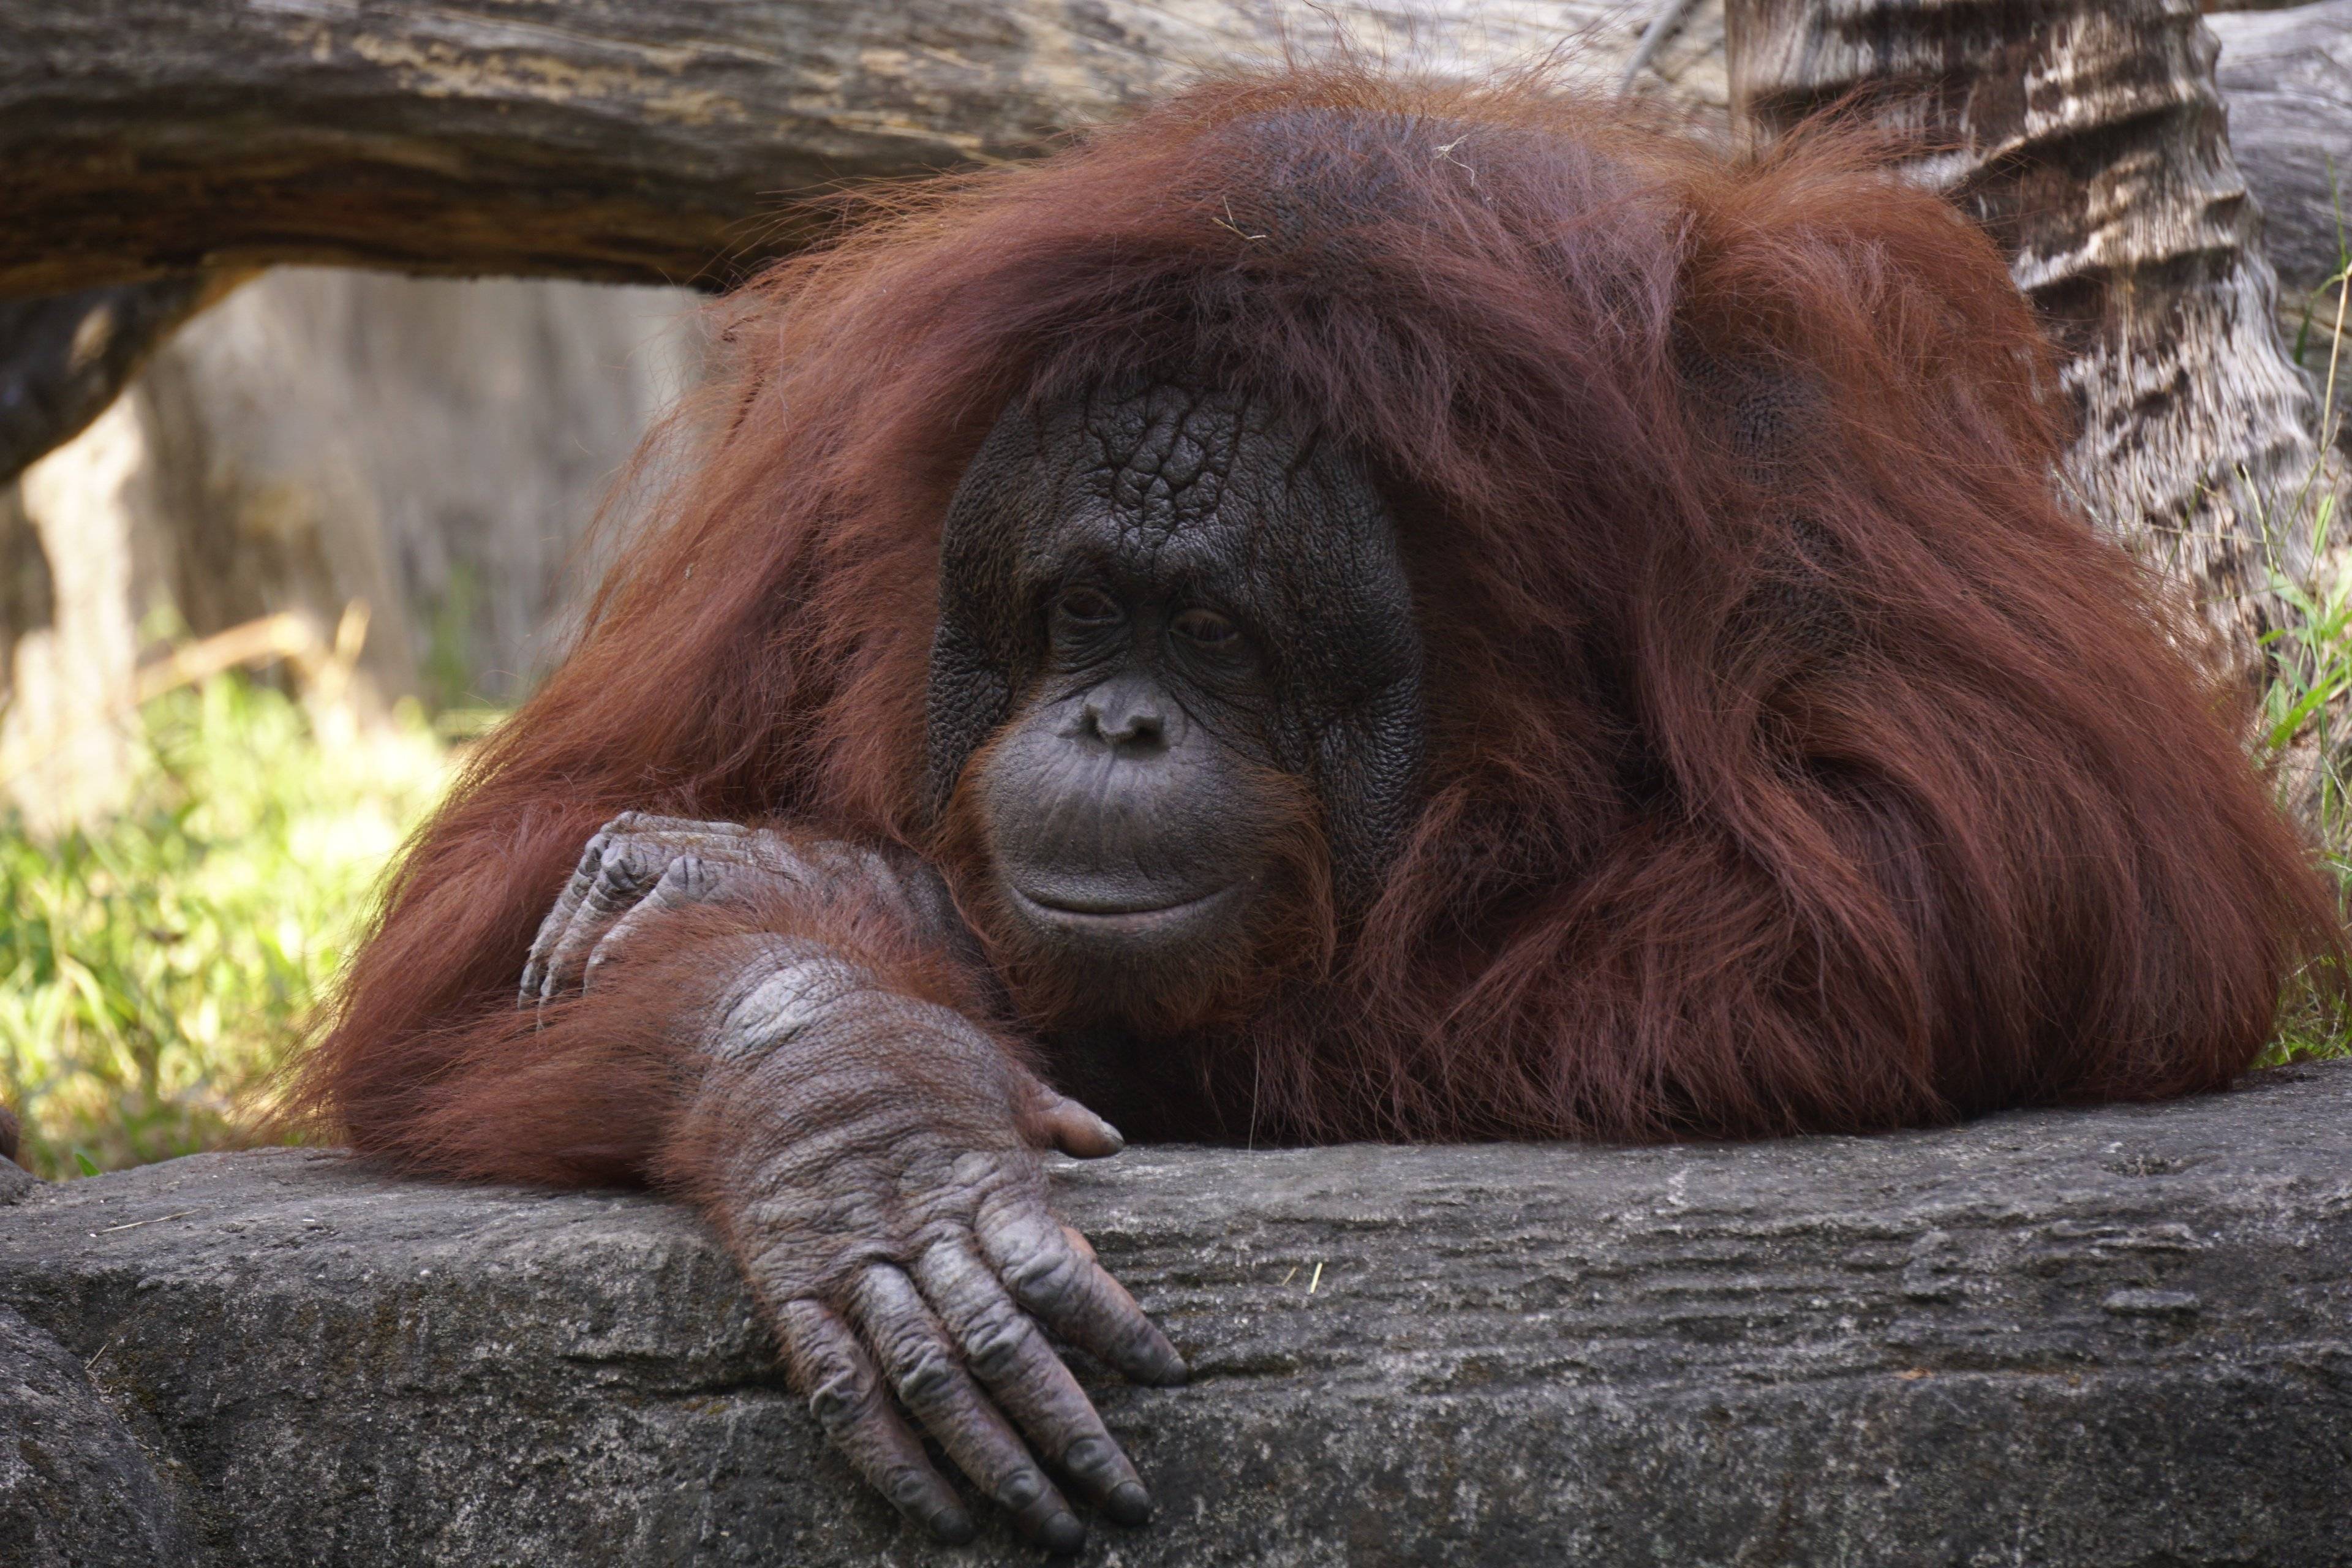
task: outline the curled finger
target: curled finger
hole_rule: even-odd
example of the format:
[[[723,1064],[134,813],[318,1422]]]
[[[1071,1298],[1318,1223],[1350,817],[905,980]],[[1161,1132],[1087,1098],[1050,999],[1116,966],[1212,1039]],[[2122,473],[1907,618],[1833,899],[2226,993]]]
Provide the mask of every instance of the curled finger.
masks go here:
[[[1050,1551],[1071,1553],[1084,1544],[1085,1528],[1005,1418],[984,1395],[945,1331],[907,1275],[892,1264],[875,1264],[856,1276],[848,1307],[901,1401],[971,1479],[1008,1511],[1022,1535]]]
[[[1020,1304],[1041,1321],[1137,1382],[1159,1385],[1181,1384],[1190,1373],[1181,1355],[1119,1283],[1096,1262],[1090,1247],[1074,1247],[1060,1223],[1039,1205],[1024,1204],[994,1216],[984,1216],[978,1229],[982,1253]]]
[[[613,922],[635,907],[666,874],[670,857],[667,850],[637,839],[617,838],[606,846],[593,880],[574,907],[570,921],[550,949],[541,973],[538,994],[541,1001],[551,1001],[577,988],[588,957]]]
[[[941,1318],[970,1367],[1039,1450],[1070,1475],[1111,1518],[1123,1524],[1142,1524],[1150,1517],[1151,1500],[1131,1462],[1108,1432],[1082,1388],[1028,1315],[1013,1301],[987,1263],[960,1238],[933,1245],[917,1261],[913,1279]]]
[[[584,847],[565,886],[537,930],[520,984],[518,1006],[535,1006],[541,997],[548,960],[598,878],[604,858],[614,840],[614,828],[609,824],[592,837]]]
[[[600,968],[623,952],[643,931],[670,911],[715,899],[725,882],[723,868],[690,853],[672,859],[652,889],[597,937],[582,967],[579,983],[583,993],[593,985]],[[551,964],[548,974],[559,992],[568,981],[563,972]]]
[[[931,1466],[920,1441],[887,1397],[874,1360],[845,1322],[815,1300],[787,1301],[776,1317],[793,1386],[808,1398],[812,1411],[830,1440],[866,1480],[908,1517],[951,1545],[970,1541],[975,1532],[974,1521],[945,1479]]]

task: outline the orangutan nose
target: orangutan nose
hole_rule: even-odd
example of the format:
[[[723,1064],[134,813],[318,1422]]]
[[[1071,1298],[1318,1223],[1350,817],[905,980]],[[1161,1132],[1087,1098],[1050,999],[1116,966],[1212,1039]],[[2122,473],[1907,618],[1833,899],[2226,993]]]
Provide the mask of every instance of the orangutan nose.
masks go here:
[[[1162,702],[1149,683],[1129,676],[1103,683],[1086,698],[1082,711],[1082,732],[1126,753],[1164,751],[1168,738]]]

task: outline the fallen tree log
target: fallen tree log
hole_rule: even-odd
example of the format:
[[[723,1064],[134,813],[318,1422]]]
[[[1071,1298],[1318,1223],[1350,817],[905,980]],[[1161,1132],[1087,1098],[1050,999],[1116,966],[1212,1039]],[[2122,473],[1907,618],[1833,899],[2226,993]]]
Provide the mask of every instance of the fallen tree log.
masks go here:
[[[1972,1563],[2321,1566],[2352,1562],[2352,1063],[2258,1073],[2231,1093],[2173,1106],[2013,1114],[1945,1131],[1710,1147],[1357,1147],[1277,1152],[1145,1148],[1055,1173],[1061,1202],[1192,1361],[1184,1389],[1137,1390],[1080,1369],[1160,1499],[1150,1527],[1096,1533],[1126,1564]],[[731,1265],[692,1215],[649,1197],[402,1184],[332,1152],[209,1155],[52,1188],[23,1179],[1,1222],[0,1375],[0,1555],[10,1563],[926,1562],[934,1555],[823,1447],[803,1406],[782,1387]],[[996,1531],[958,1562],[1037,1561]]]
[[[1580,41],[1598,81],[1639,37],[1647,0],[1386,0],[1333,6],[1318,0],[1108,0],[1078,8],[1045,0],[872,5],[853,0],[571,0],[559,9],[518,0],[274,0],[194,6],[179,0],[26,0],[0,9],[0,483],[79,432],[217,278],[279,262],[334,263],[449,276],[510,274],[721,287],[758,262],[803,245],[835,221],[822,196],[844,185],[1034,155],[1057,131],[1117,113],[1206,68],[1323,49],[1342,32],[1369,53],[1472,73]],[[96,369],[58,351],[98,310],[107,313],[110,353]]]
[[[457,276],[505,272],[670,284],[705,281],[804,242],[831,218],[795,198],[853,183],[1032,155],[1054,132],[1116,113],[1212,67],[1278,58],[1287,44],[1316,54],[1342,28],[1367,52],[1465,72],[1532,58],[1580,37],[1606,61],[1621,60],[1641,33],[1648,0],[1550,0],[1239,4],[1236,0],[917,1],[880,7],[856,0],[570,0],[559,8],[520,0],[263,0],[234,5],[189,5],[183,0],[18,0],[0,16],[0,296],[53,293],[203,266],[327,261]]]
[[[172,0],[20,0],[0,11],[0,297],[47,297],[0,334],[0,481],[78,432],[195,296],[177,275],[316,261],[452,275],[520,274],[717,286],[820,233],[832,219],[820,195],[841,185],[1032,155],[1057,131],[1115,114],[1205,69],[1325,49],[1342,36],[1369,56],[1474,75],[1559,52],[1580,79],[1612,85],[1661,9],[1661,0],[1442,0],[1438,4],[1112,0],[1079,8],[1037,0],[870,6],[855,0],[574,0],[557,14],[520,0],[283,0],[197,7]],[[2352,40],[2352,0],[2211,19],[2247,178],[2270,211],[2269,235],[2291,295],[2332,271],[2337,229],[2324,175],[2328,153],[2352,148],[2352,108],[2339,76]],[[1684,15],[1668,51],[1699,55],[1642,84],[1714,122],[1723,115],[1719,3]],[[101,297],[118,320],[106,376],[59,361],[43,324],[78,324]]]
[[[672,283],[708,281],[805,241],[830,219],[802,198],[840,184],[1031,155],[1055,132],[1119,112],[1205,69],[1320,51],[1344,34],[1365,54],[1446,71],[1479,73],[1559,51],[1587,80],[1612,85],[1658,9],[1658,0],[1443,0],[1436,4],[1116,0],[1078,7],[1041,0],[869,5],[852,0],[572,0],[559,11],[518,0],[282,0],[204,7],[172,0],[17,0],[0,15],[0,298],[54,294],[204,267],[328,261],[455,275],[512,273]],[[2295,193],[2273,213],[2273,249],[2296,258],[2335,251],[2322,164],[2352,147],[2352,108],[2341,77],[2352,37],[2352,0],[2213,17],[2240,151],[2262,192]]]

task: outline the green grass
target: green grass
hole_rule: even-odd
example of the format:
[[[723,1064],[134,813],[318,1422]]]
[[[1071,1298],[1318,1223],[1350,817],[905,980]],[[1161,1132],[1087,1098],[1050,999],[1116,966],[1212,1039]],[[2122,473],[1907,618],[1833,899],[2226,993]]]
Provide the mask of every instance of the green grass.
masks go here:
[[[2347,779],[2347,739],[2342,726],[2352,703],[2352,568],[2340,531],[2336,497],[2323,481],[2322,465],[2339,435],[2339,389],[2347,313],[2352,313],[2352,244],[2344,234],[2339,205],[2339,268],[2306,299],[2292,353],[2296,363],[2322,375],[2321,457],[2296,496],[2273,506],[2263,528],[2275,540],[2274,517],[2305,537],[2318,581],[2307,584],[2273,569],[2271,590],[2286,609],[2285,626],[2266,637],[2270,676],[2261,706],[2257,747],[2279,763],[2281,782],[2309,808],[2324,861],[2336,886],[2339,908],[2352,911],[2352,782]],[[2303,977],[2284,999],[2278,1035],[2263,1059],[2273,1064],[2307,1058],[2352,1057],[2352,1017],[2329,1001],[2310,977]],[[2324,364],[2310,363],[2314,325],[2332,320]]]
[[[232,1144],[268,1101],[272,1081],[362,925],[374,884],[398,844],[436,797],[448,773],[446,749],[413,711],[372,734],[329,720],[324,735],[302,707],[278,691],[232,674],[156,698],[136,716],[137,780],[131,809],[100,826],[39,840],[14,817],[0,819],[0,1095],[25,1121],[25,1161],[40,1174],[57,1179]]]

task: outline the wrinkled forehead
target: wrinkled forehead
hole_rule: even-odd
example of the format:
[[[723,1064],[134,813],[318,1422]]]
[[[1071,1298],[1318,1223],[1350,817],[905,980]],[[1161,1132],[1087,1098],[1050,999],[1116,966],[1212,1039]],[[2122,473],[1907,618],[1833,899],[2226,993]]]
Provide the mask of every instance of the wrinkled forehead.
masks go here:
[[[1138,592],[1221,591],[1227,595],[1328,598],[1311,592],[1318,574],[1328,586],[1353,576],[1389,544],[1385,508],[1361,468],[1329,445],[1306,438],[1263,400],[1222,389],[1161,384],[1101,388],[1040,412],[1037,477],[1046,493],[1030,519],[1028,572],[1045,575],[1098,572]]]

